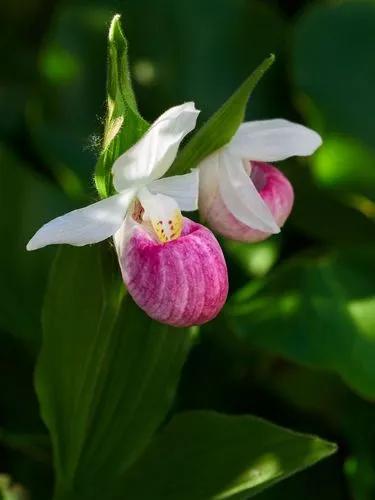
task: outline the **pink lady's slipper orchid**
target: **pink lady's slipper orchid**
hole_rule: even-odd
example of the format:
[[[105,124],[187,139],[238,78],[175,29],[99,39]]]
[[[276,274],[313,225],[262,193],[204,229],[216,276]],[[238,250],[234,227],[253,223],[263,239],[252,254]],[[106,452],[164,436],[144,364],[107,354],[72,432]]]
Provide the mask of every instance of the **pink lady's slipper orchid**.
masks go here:
[[[243,123],[228,144],[205,159],[199,164],[200,176],[200,185],[199,208],[204,219],[216,231],[233,240],[252,242],[264,240],[272,234],[280,232],[280,228],[285,222],[291,211],[294,199],[293,189],[287,178],[276,168],[268,163],[283,160],[292,156],[309,156],[323,143],[320,137],[316,132],[301,125],[279,119]]]
[[[180,142],[195,126],[198,113],[193,103],[186,103],[170,109],[158,118],[139,141],[116,160],[112,168],[113,184],[117,194],[88,206],[71,212],[49,222],[40,228],[27,245],[27,250],[33,250],[52,244],[64,243],[79,246],[99,242],[113,235],[124,281],[129,292],[140,307],[156,320],[177,326],[187,326],[204,323],[218,314],[226,299],[228,284],[226,264],[219,244],[209,230],[181,216],[181,210],[192,211],[197,209],[199,175],[197,170],[188,174],[161,179],[175,159]]]

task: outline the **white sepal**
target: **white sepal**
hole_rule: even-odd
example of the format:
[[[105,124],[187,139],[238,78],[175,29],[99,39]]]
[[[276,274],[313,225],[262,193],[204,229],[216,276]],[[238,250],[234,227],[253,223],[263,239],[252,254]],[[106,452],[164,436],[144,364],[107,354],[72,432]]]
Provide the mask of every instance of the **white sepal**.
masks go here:
[[[314,153],[317,148],[322,144],[322,138],[314,131],[301,125],[282,119],[274,119],[270,120],[255,121],[243,123],[234,136],[228,146],[230,152],[244,159],[268,162],[280,161],[293,156],[308,156]]]
[[[69,244],[77,246],[82,246],[87,244],[99,242],[111,236],[118,230],[122,223],[127,209],[135,194],[135,189],[128,189],[121,193],[105,199],[83,208],[75,210],[64,215],[56,218],[41,227],[32,238],[27,245],[27,250],[34,250],[52,244]]]
[[[245,168],[243,161],[238,158],[233,156],[228,151],[223,151],[219,156],[219,186],[221,195],[226,206],[236,219],[254,229],[269,233],[277,233],[281,231],[275,221],[273,216],[268,207],[259,194]]]
[[[199,180],[199,171],[196,169],[189,174],[168,177],[153,181],[148,186],[149,191],[154,194],[158,193],[163,194],[174,199],[178,204],[180,210],[187,211],[192,211],[197,210],[198,206]]]
[[[121,191],[133,185],[137,185],[144,184],[151,180],[157,179],[163,176],[172,164],[176,156],[180,143],[189,132],[194,129],[199,111],[195,109],[194,103],[190,102],[169,109],[163,114],[152,124],[150,128],[139,141],[116,160],[112,168],[114,186],[117,191]]]

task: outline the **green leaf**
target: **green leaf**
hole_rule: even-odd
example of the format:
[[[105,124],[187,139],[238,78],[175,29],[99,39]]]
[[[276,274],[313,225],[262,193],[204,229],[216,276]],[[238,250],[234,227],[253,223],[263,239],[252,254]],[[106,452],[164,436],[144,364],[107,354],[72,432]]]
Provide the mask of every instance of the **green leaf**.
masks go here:
[[[199,162],[209,155],[229,142],[244,119],[247,102],[258,82],[273,63],[275,59],[274,55],[269,55],[245,81],[239,88],[222,106],[202,127],[193,137],[178,155],[174,163],[168,173],[168,175],[174,175],[187,173],[190,169],[197,166]]]
[[[52,270],[43,313],[43,345],[36,372],[36,388],[43,418],[51,434],[57,478],[56,498],[98,498],[100,493],[108,499],[118,479],[144,448],[165,417],[173,399],[181,368],[191,344],[191,330],[176,329],[154,322],[141,312],[128,296],[124,297],[124,287],[117,268],[113,268],[114,255],[106,255],[107,247],[98,246],[78,248],[63,247],[59,252]]]
[[[343,378],[345,382],[363,396],[374,399],[375,395],[375,288],[373,279],[375,275],[374,248],[350,250],[338,252],[319,258],[306,257],[293,260],[282,267],[267,280],[250,284],[236,294],[227,307],[227,315],[229,323],[237,334],[245,341],[301,363],[336,372]]]
[[[108,43],[107,102],[107,114],[104,133],[103,148],[96,167],[95,176],[96,187],[101,198],[105,198],[111,194],[111,168],[116,158],[131,146],[144,134],[148,127],[148,123],[139,114],[131,82],[128,60],[128,53],[127,42],[121,28],[120,15],[116,15],[113,19],[109,30]]]
[[[116,498],[166,500],[248,499],[264,489],[332,454],[336,449],[335,445],[316,437],[295,433],[252,416],[229,416],[207,411],[196,411],[177,415],[151,444],[139,461],[130,469],[125,478],[122,494]]]
[[[54,252],[52,248],[38,252],[26,253],[26,244],[40,226],[49,220],[69,210],[70,205],[54,186],[35,173],[4,147],[0,147],[0,209],[3,215],[0,222],[0,227],[3,244],[0,249],[0,329],[37,345],[40,339],[41,329],[39,313],[42,304],[47,278],[48,269]]]

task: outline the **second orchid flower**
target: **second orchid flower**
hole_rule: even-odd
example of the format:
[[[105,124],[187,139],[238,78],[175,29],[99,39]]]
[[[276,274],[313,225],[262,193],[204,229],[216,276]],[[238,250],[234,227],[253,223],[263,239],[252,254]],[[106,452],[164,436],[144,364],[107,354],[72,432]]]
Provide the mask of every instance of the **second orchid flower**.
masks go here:
[[[199,206],[203,219],[217,232],[233,240],[252,242],[263,240],[272,234],[278,233],[291,211],[294,197],[293,189],[287,178],[275,167],[268,163],[283,160],[292,156],[309,156],[323,143],[320,137],[316,132],[301,125],[279,119],[243,123],[228,144],[203,160],[199,166],[200,174],[200,191]]]

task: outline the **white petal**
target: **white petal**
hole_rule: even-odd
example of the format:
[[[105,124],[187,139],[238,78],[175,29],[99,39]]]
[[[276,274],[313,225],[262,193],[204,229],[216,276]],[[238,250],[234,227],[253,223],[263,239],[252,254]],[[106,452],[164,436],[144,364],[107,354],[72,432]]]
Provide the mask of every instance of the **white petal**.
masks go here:
[[[178,203],[180,210],[189,211],[197,210],[198,206],[199,176],[199,170],[195,170],[190,173],[183,175],[168,177],[154,181],[147,186],[150,192],[154,194],[158,193],[163,194],[172,198]]]
[[[144,209],[143,220],[147,222],[150,221],[154,231],[159,240],[164,243],[179,237],[182,231],[183,225],[183,219],[178,204],[174,199],[162,194],[151,194],[147,188],[141,188],[137,194],[140,202]]]
[[[201,215],[204,219],[212,204],[219,188],[219,159],[222,151],[211,154],[198,164],[199,173],[199,206]]]
[[[118,230],[122,223],[129,205],[133,198],[135,193],[135,189],[130,189],[121,193],[105,199],[88,206],[81,209],[75,210],[52,220],[40,228],[29,242],[27,246],[27,250],[34,250],[52,244],[59,244],[63,243],[80,246],[101,241],[111,236]]]
[[[131,238],[133,230],[139,225],[134,220],[130,214],[128,213],[125,217],[120,227],[113,236],[113,239],[115,246],[119,259],[121,258],[123,250],[126,246],[128,240]]]
[[[272,120],[256,121],[243,123],[238,130],[228,146],[231,153],[238,155],[244,159],[268,162],[280,161],[292,156],[308,156],[314,153],[317,148],[322,144],[322,139],[316,132],[304,126],[281,119],[274,119]]]
[[[114,187],[118,192],[135,184],[141,184],[148,180],[158,179],[164,175],[174,161],[181,141],[190,131],[194,129],[199,111],[195,109],[194,103],[190,102],[182,105],[171,108],[158,118],[146,133],[139,141],[116,160],[113,166],[112,171],[114,178]]]
[[[278,233],[280,230],[276,223],[272,214],[256,189],[249,175],[245,170],[244,162],[224,151],[220,154],[219,161],[219,185],[221,194],[224,202],[228,209],[238,220],[252,228],[269,233]]]

